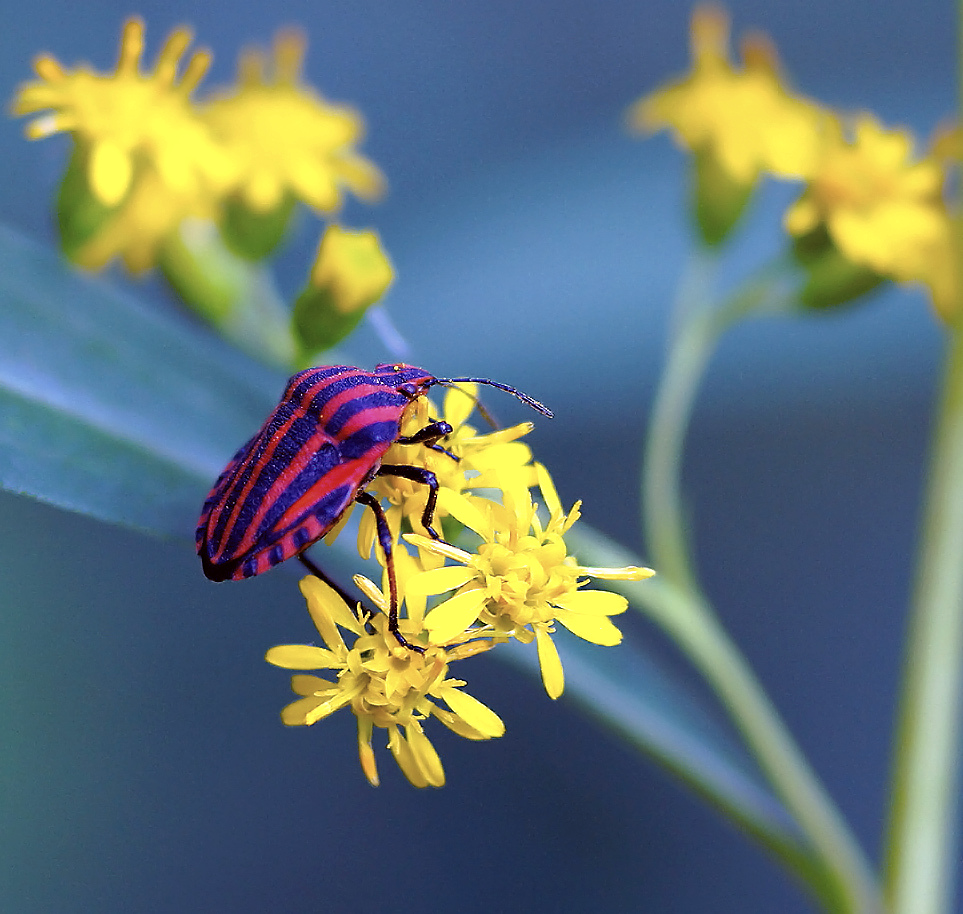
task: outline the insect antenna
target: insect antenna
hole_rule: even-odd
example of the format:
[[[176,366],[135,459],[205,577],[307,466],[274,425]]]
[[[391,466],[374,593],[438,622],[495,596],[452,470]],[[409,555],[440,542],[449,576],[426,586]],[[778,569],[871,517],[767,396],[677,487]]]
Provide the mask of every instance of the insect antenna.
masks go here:
[[[436,383],[444,384],[469,383],[475,383],[490,386],[509,393],[527,405],[549,418],[554,418],[553,412],[538,400],[510,386],[484,378],[466,377],[461,378],[435,379]]]

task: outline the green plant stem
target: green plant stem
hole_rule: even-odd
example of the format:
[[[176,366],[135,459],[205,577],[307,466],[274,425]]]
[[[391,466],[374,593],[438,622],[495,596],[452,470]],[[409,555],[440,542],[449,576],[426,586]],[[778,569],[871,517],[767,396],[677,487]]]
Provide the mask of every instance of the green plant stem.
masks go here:
[[[956,320],[950,330],[939,410],[933,442],[906,650],[894,752],[885,863],[885,891],[893,914],[947,914],[953,909],[959,844],[961,721],[963,713],[963,281],[963,218],[958,199],[955,222]],[[959,116],[963,116],[963,1],[957,9],[957,81]],[[957,179],[963,167],[957,159]]]
[[[883,910],[880,895],[871,866],[735,644],[729,638],[700,589],[691,556],[681,494],[681,473],[685,438],[695,397],[715,346],[725,330],[750,313],[785,311],[794,304],[786,281],[788,266],[781,258],[758,273],[720,307],[712,307],[710,293],[711,276],[706,261],[696,261],[693,279],[685,280],[677,307],[680,319],[669,348],[666,365],[656,396],[646,442],[642,480],[643,524],[650,557],[660,577],[644,584],[615,585],[679,645],[719,696],[771,784],[811,844],[821,863],[818,872],[798,870],[828,910],[866,914]]]
[[[782,855],[778,847],[770,848],[807,883],[827,911],[851,914],[879,914],[883,909],[872,868],[838,810],[816,777],[758,680],[706,601],[658,576],[646,582],[607,581],[605,585],[622,594],[675,641],[709,683],[727,709],[771,785],[797,823],[818,859],[819,868],[799,867],[799,859]],[[579,523],[565,536],[570,546],[586,564],[633,564],[633,557],[600,534]]]
[[[950,338],[944,375],[943,390],[933,448],[907,649],[895,752],[886,866],[887,894],[894,914],[943,914],[952,910],[958,843],[959,809],[958,805],[961,702],[963,659],[963,328],[957,326]]]
[[[161,260],[161,267],[168,282],[186,306],[212,325],[223,337],[253,357],[270,366],[291,370],[297,348],[292,335],[290,310],[280,298],[271,274],[265,265],[243,259],[226,246],[217,228],[212,224],[196,220],[185,222],[165,245]]]
[[[715,259],[707,252],[698,252],[682,280],[672,316],[677,323],[671,330],[667,359],[654,400],[642,462],[641,492],[642,522],[646,543],[652,562],[664,576],[692,590],[697,590],[685,531],[684,516],[678,482],[685,436],[694,399],[718,335],[713,314],[704,306],[709,297]]]
[[[825,881],[813,882],[813,888],[829,911],[869,913],[882,909],[872,869],[834,804],[822,786],[736,645],[732,642],[708,604],[665,584],[654,581],[642,604],[648,616],[674,639],[705,677],[728,710],[775,792],[782,800],[817,853],[824,868]]]
[[[781,258],[758,273],[720,307],[710,306],[710,290],[715,261],[708,253],[701,253],[694,260],[682,282],[674,313],[677,324],[672,333],[666,363],[655,396],[643,455],[641,485],[642,523],[650,559],[661,575],[694,593],[699,593],[688,542],[680,482],[684,444],[694,401],[710,358],[722,333],[736,321],[765,307],[768,312],[786,308],[790,301],[782,287],[787,265]]]

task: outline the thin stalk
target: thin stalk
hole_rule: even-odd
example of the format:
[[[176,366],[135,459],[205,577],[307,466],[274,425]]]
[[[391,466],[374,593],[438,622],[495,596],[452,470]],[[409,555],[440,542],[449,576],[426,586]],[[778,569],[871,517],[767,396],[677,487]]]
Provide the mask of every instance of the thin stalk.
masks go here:
[[[958,860],[960,723],[963,712],[961,693],[963,662],[963,328],[957,326],[950,337],[942,397],[934,442],[909,633],[896,741],[886,864],[887,894],[894,914],[944,914],[951,911]]]
[[[718,308],[708,305],[714,261],[705,254],[695,261],[681,285],[674,313],[676,323],[671,334],[666,364],[655,395],[643,454],[641,484],[642,524],[650,559],[661,575],[693,593],[699,592],[687,535],[687,524],[681,496],[681,474],[685,438],[695,398],[711,356],[722,333],[736,321],[763,308],[770,312],[785,308],[790,301],[781,287],[787,265],[781,258],[762,271]]]
[[[778,847],[771,847],[808,885],[827,911],[849,914],[879,914],[883,909],[873,870],[835,805],[819,781],[737,646],[732,642],[706,601],[659,576],[646,582],[606,581],[606,586],[618,591],[673,639],[709,683],[727,709],[770,784],[792,816],[818,859],[820,869],[800,868],[796,859],[780,854]],[[632,557],[581,523],[565,535],[570,546],[586,564],[632,564]]]
[[[723,332],[738,320],[753,312],[786,310],[794,304],[784,285],[787,263],[780,258],[757,275],[719,308],[710,305],[709,281],[704,262],[696,265],[698,281],[684,281],[679,324],[671,340],[666,366],[656,394],[646,442],[642,480],[643,524],[651,560],[660,578],[645,584],[613,584],[675,640],[720,697],[769,781],[810,842],[821,863],[820,873],[801,872],[827,910],[863,914],[883,910],[873,869],[735,644],[730,640],[708,602],[702,597],[693,565],[681,495],[681,472],[685,439],[696,394],[715,346]]]
[[[963,217],[958,200],[955,227],[956,319],[950,333],[940,403],[932,449],[915,586],[913,595],[895,742],[885,864],[885,886],[892,914],[946,914],[953,910],[958,869],[961,720],[963,713],[963,281]],[[957,10],[957,82],[959,117],[963,116],[963,1]],[[957,178],[962,168],[957,161]]]

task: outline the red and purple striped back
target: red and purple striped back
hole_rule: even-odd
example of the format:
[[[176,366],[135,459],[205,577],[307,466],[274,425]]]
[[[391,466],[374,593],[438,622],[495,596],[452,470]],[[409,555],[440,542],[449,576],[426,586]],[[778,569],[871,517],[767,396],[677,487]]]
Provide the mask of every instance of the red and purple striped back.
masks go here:
[[[203,508],[195,538],[206,576],[215,581],[251,577],[301,552],[330,530],[377,470],[383,455],[400,434],[400,424],[405,408],[437,380],[422,369],[404,365],[380,365],[372,372],[348,366],[319,367],[299,372],[290,379],[280,402],[259,432],[239,450],[215,484]]]

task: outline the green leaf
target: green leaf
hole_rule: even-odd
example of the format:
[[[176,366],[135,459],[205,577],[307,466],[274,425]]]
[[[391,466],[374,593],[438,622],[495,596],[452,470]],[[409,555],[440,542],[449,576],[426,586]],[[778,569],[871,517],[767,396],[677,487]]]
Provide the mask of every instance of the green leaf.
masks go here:
[[[205,494],[231,455],[260,425],[283,388],[284,378],[241,355],[182,316],[163,313],[71,268],[58,255],[0,226],[0,487],[59,506],[161,535],[191,537]]]

